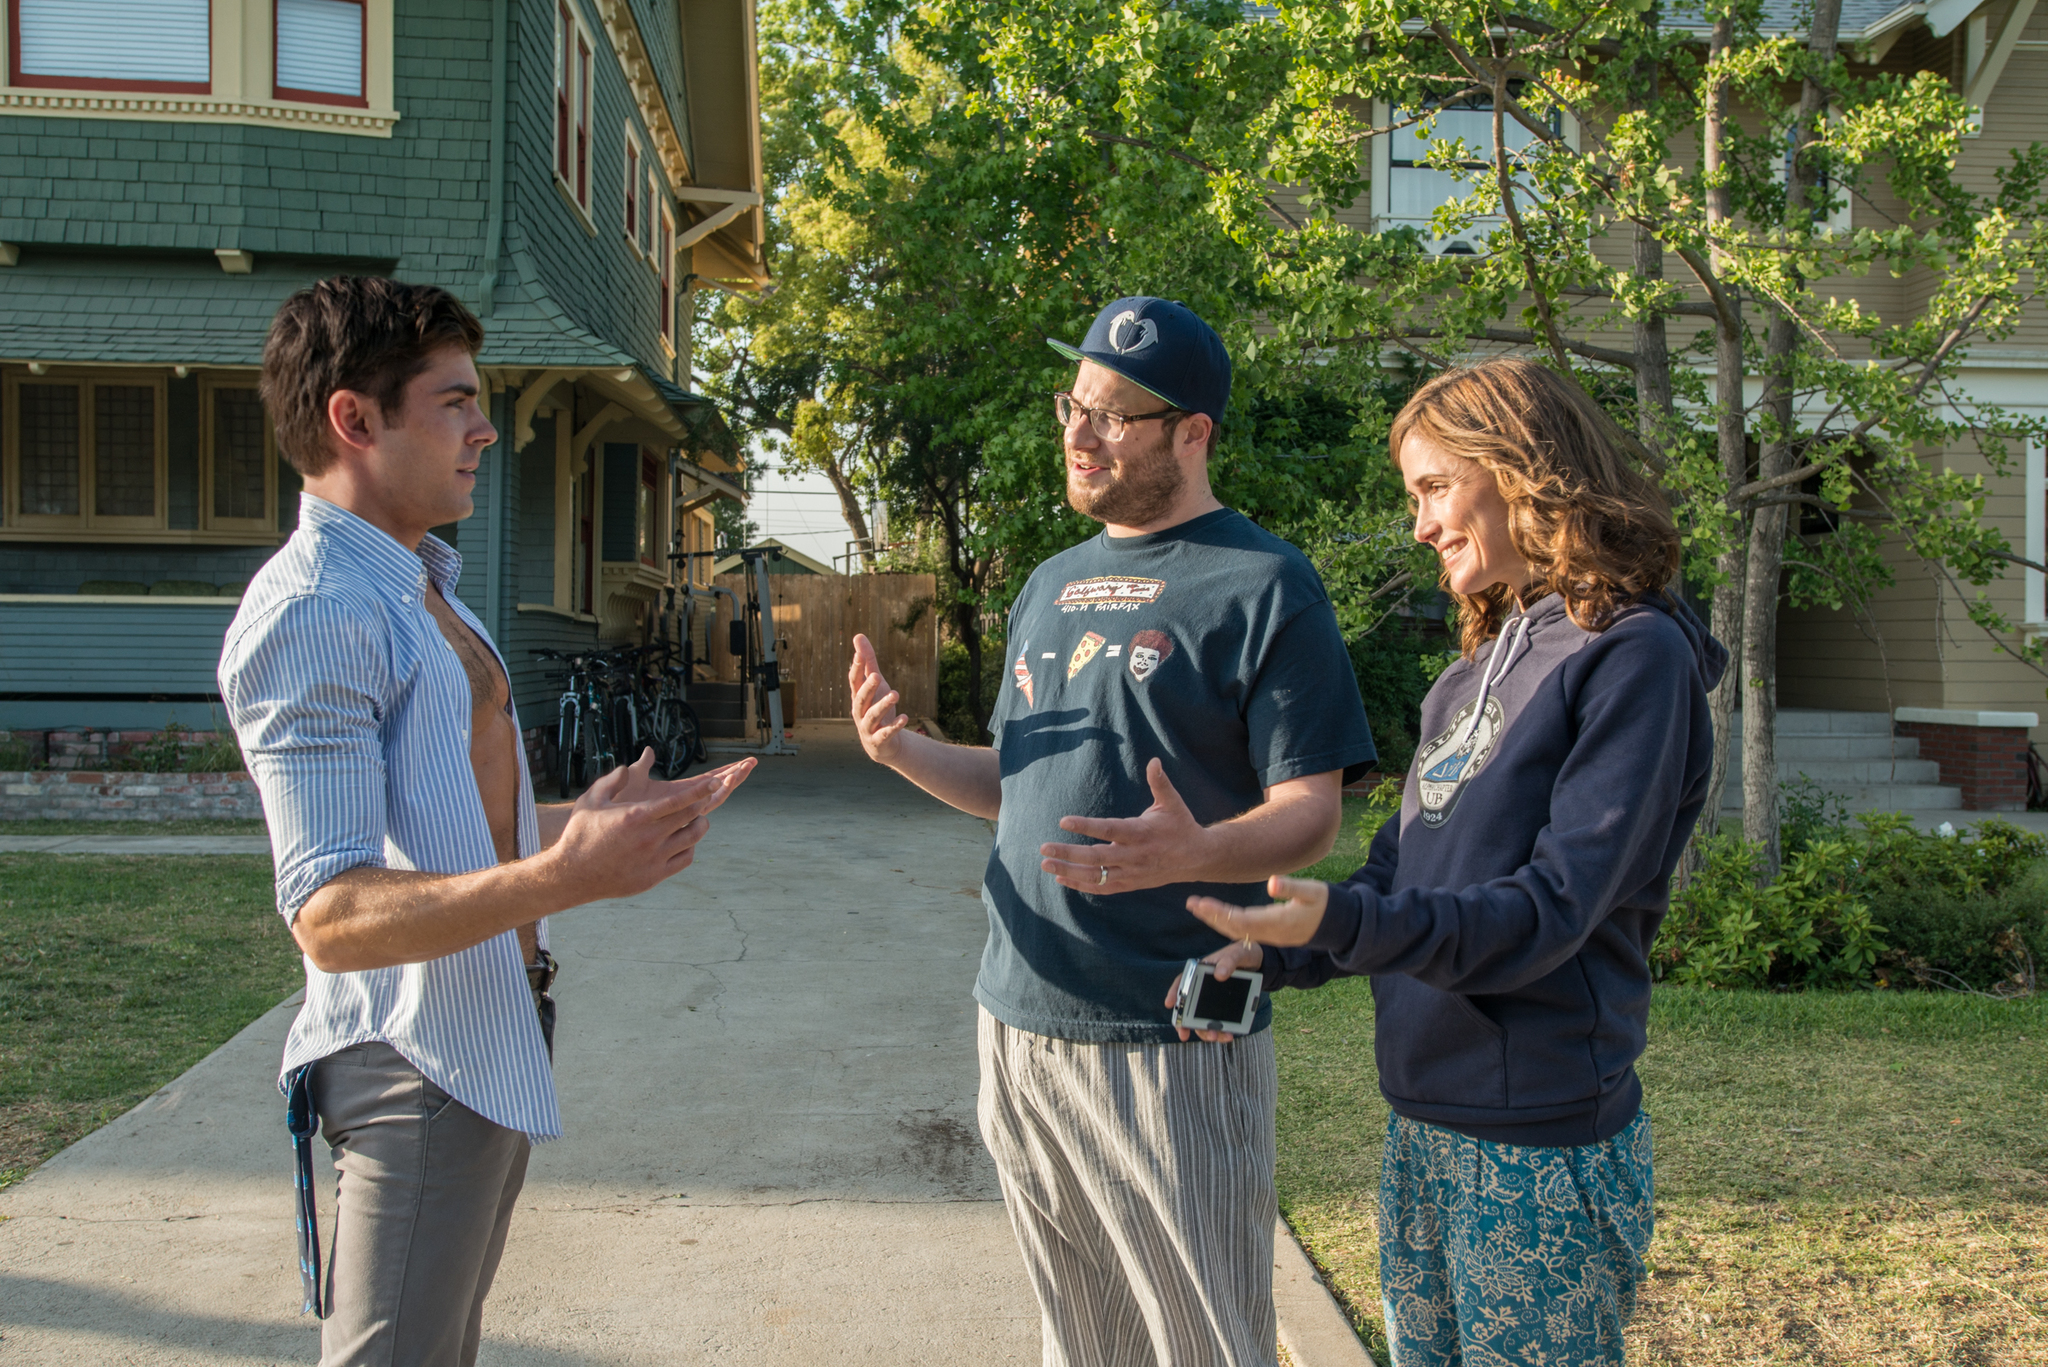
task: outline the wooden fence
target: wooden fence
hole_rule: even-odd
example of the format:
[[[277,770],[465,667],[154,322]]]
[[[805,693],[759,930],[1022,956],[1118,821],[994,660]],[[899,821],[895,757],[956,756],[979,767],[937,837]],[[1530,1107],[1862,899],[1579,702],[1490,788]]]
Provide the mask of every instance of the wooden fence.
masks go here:
[[[923,574],[806,575],[770,575],[775,625],[782,676],[795,700],[795,718],[849,717],[851,702],[846,679],[855,633],[864,633],[874,642],[883,672],[902,697],[901,707],[913,717],[934,716],[937,710],[938,638],[934,575]],[[730,606],[721,595],[710,638],[710,656],[721,680],[737,680],[739,661],[725,649]],[[719,576],[717,585],[744,599],[748,588],[744,574]]]

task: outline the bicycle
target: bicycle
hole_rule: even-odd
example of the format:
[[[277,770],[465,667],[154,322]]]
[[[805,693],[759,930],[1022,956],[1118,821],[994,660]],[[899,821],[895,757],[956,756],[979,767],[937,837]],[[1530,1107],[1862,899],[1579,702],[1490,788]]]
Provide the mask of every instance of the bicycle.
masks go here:
[[[655,749],[656,767],[661,776],[670,779],[683,777],[692,762],[703,763],[708,757],[699,717],[687,700],[687,675],[683,667],[676,663],[677,649],[667,643],[643,652],[653,667],[652,675],[642,674],[648,743]]]
[[[553,769],[560,797],[567,799],[590,780],[618,766],[605,713],[606,707],[593,671],[593,655],[567,654],[546,648],[531,651],[536,658],[568,664],[563,691],[558,700],[557,752]]]

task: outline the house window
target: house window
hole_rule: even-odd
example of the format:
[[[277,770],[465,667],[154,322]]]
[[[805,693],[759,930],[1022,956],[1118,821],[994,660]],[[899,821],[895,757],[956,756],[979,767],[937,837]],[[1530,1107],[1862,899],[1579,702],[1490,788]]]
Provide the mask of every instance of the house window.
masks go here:
[[[672,292],[672,273],[675,254],[673,218],[667,205],[663,204],[660,211],[661,224],[656,267],[659,279],[660,330],[663,341],[672,344],[674,316]]]
[[[10,378],[6,393],[8,523],[23,529],[129,531],[162,529],[165,524],[165,393],[162,381],[124,377],[37,380]]]
[[[645,565],[653,566],[657,564],[659,528],[658,524],[659,492],[661,473],[660,463],[654,455],[643,449],[641,454],[640,479],[636,493],[635,522],[637,558]]]
[[[279,99],[367,107],[366,0],[275,0],[275,45],[274,96]]]
[[[575,143],[576,160],[575,197],[578,204],[587,210],[589,201],[590,116],[591,102],[590,88],[592,61],[589,40],[579,30],[576,47],[576,65],[577,87]]]
[[[639,251],[652,262],[654,256],[653,239],[656,197],[656,172],[651,166],[638,188],[640,201],[638,216],[639,231],[636,243]]]
[[[276,458],[273,432],[254,386],[220,384],[205,386],[202,397],[204,467],[202,471],[202,525],[209,530],[265,531],[276,528],[275,484]]]
[[[637,138],[629,126],[624,132],[625,170],[623,204],[625,235],[637,248],[640,238],[639,226],[640,222],[641,149]]]
[[[557,5],[555,34],[556,174],[565,184],[570,182],[573,174],[572,110],[573,102],[573,78],[572,49],[575,26],[565,5]]]
[[[1376,150],[1374,214],[1386,226],[1412,225],[1430,237],[1433,214],[1445,204],[1471,196],[1494,170],[1493,102],[1489,92],[1481,92],[1437,105],[1433,130],[1419,123],[1385,136]],[[1488,234],[1505,220],[1497,214],[1477,218],[1455,238],[1427,241],[1428,250],[1453,254],[1480,254]],[[1457,173],[1428,165],[1431,141],[1461,140],[1471,156],[1456,163]],[[1537,137],[1512,117],[1504,121],[1510,159],[1532,147]],[[1514,183],[1524,201],[1535,197],[1534,188],[1519,178]],[[1393,109],[1389,123],[1410,117],[1411,111]],[[1552,132],[1567,132],[1554,114]],[[1511,93],[1519,94],[1518,82],[1510,82]]]
[[[16,0],[9,6],[9,81],[16,86],[134,90],[203,94],[211,93],[211,26],[208,0]]]
[[[566,0],[559,0],[556,10],[555,112],[556,175],[577,206],[588,213],[589,197],[592,42]]]

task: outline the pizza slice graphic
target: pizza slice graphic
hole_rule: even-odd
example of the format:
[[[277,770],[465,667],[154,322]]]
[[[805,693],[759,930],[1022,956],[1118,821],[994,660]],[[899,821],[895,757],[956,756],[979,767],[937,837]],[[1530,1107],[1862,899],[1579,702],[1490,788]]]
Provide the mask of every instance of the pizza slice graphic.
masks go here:
[[[1067,669],[1067,677],[1070,681],[1090,662],[1105,643],[1106,638],[1100,634],[1090,631],[1085,634],[1071,656]]]
[[[1027,641],[1013,665],[1013,674],[1015,685],[1025,696],[1028,709],[1035,707],[1034,692],[1034,683],[1029,661],[1029,644]]]

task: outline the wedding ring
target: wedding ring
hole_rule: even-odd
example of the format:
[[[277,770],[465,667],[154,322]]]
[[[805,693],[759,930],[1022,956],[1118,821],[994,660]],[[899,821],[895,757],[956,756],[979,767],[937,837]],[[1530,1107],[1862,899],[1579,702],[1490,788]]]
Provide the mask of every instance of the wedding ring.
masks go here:
[[[1098,866],[1098,886],[1105,886],[1109,878],[1108,870],[1106,865],[1102,866]]]

